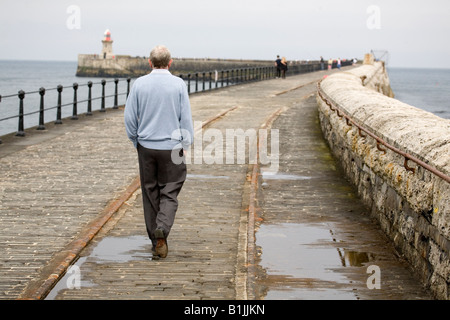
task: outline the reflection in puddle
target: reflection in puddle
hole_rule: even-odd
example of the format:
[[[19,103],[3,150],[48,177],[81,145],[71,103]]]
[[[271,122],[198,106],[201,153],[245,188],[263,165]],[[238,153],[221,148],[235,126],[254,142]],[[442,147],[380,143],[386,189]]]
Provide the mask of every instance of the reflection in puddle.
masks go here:
[[[370,261],[374,259],[374,255],[369,254],[365,252],[348,251],[348,250],[337,248],[338,252],[341,259],[342,266],[354,266],[359,267],[363,266],[363,264]]]
[[[352,291],[338,289],[339,286],[348,285],[349,280],[345,274],[338,270],[343,267],[359,267],[373,259],[373,256],[367,253],[351,251],[336,247],[336,243],[330,233],[329,227],[325,224],[317,224],[311,225],[288,223],[270,225],[262,224],[256,234],[256,245],[262,248],[259,265],[264,268],[269,280],[269,287],[265,299],[358,299]],[[282,288],[275,285],[270,286],[270,278],[276,282],[281,278],[289,279]]]
[[[151,243],[147,236],[131,236],[129,237],[105,237],[99,242],[88,256],[79,258],[75,264],[69,268],[67,273],[62,277],[48,295],[47,294],[46,300],[53,300],[61,290],[68,289],[72,283],[74,278],[74,273],[69,272],[72,268],[79,271],[80,281],[80,287],[91,287],[96,285],[88,281],[83,281],[83,264],[87,262],[92,263],[104,264],[105,263],[121,263],[138,260],[152,260],[151,247]]]
[[[132,236],[130,237],[106,237],[99,242],[90,255],[89,258],[94,260],[98,263],[121,262],[126,262],[134,260],[146,260],[151,258],[151,243],[147,236]]]

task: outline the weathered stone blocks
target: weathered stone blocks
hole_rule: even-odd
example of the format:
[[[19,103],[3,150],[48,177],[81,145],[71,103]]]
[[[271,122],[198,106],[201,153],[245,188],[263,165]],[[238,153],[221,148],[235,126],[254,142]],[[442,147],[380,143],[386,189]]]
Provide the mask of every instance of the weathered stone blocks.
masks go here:
[[[320,85],[321,91],[340,111],[333,111],[318,94],[318,104],[322,131],[335,155],[340,161],[345,172],[357,187],[360,196],[366,204],[372,208],[372,213],[378,220],[382,228],[395,244],[397,249],[408,259],[425,285],[430,288],[438,299],[449,299],[450,269],[449,263],[450,241],[450,184],[446,181],[411,161],[407,161],[407,166],[414,168],[415,172],[408,171],[404,164],[404,157],[377,144],[376,140],[362,133],[343,118],[342,113],[350,117],[361,126],[394,147],[422,161],[449,176],[450,171],[450,121],[393,99],[388,76],[383,63],[376,62],[349,71],[333,75],[323,80]]]

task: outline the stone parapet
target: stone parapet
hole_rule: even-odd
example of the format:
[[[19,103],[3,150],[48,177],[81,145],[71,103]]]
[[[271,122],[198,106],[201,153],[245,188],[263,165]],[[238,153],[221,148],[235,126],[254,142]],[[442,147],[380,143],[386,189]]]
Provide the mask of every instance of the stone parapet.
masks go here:
[[[77,76],[86,77],[138,77],[148,74],[151,70],[147,57],[133,57],[126,55],[117,55],[113,57],[104,59],[102,55],[86,54],[79,54],[78,59]],[[267,66],[273,66],[274,62],[265,60],[209,59],[197,59],[175,58],[170,70],[174,74],[184,74],[217,70],[228,70],[242,68],[249,68]]]
[[[445,177],[450,176],[450,121],[404,103],[392,98],[393,94],[389,84],[389,78],[382,62],[371,62],[358,68],[333,75],[323,80],[319,86],[318,104],[322,131],[329,144],[351,181],[356,185],[359,195],[371,209],[372,215],[376,217],[385,233],[391,238],[399,252],[410,261],[414,269],[425,285],[430,288],[438,299],[450,299],[450,186],[449,182],[410,160],[405,161],[405,157],[391,150],[363,131],[365,130],[378,137],[387,144],[415,158],[438,171]],[[357,124],[364,130],[358,129]]]

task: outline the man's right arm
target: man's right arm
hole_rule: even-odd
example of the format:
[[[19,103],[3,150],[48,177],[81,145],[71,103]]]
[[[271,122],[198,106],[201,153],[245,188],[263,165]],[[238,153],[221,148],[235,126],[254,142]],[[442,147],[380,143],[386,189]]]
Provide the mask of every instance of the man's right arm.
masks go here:
[[[181,110],[180,127],[182,134],[182,145],[184,150],[188,149],[193,142],[193,135],[194,137],[192,118],[191,108],[190,104],[189,97],[185,83],[183,82],[180,96]]]

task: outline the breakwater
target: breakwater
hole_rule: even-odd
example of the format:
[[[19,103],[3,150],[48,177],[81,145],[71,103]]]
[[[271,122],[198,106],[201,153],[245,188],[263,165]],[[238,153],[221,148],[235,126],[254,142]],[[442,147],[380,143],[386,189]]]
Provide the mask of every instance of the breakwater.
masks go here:
[[[82,77],[138,77],[147,74],[151,71],[148,61],[148,57],[115,56],[114,58],[104,59],[98,55],[79,54],[78,59],[78,66],[76,75]],[[171,72],[175,74],[186,74],[199,72],[203,72],[207,70],[225,70],[260,67],[272,67],[275,62],[264,60],[243,60],[221,59],[201,59],[175,58],[171,67]]]
[[[120,55],[109,58],[103,58],[99,55],[95,54],[79,54],[76,76],[83,77],[93,77],[116,78],[127,77],[136,78],[148,74],[151,70],[147,57],[133,57],[126,55]],[[174,75],[186,74],[205,73],[206,78],[210,77],[207,72],[211,71],[236,70],[262,68],[274,68],[275,61],[269,60],[220,59],[215,59],[205,58],[201,59],[187,58],[174,58],[170,70]],[[293,70],[294,74],[298,74],[297,70],[313,71],[320,70],[319,67],[328,68],[328,62],[324,62],[322,67],[319,61],[304,61],[297,60],[293,61],[288,61],[288,70]],[[341,66],[347,66],[353,63],[351,59],[344,59]],[[337,68],[337,62],[333,61],[332,68]],[[291,75],[293,73],[288,71]]]
[[[333,152],[341,164],[346,174],[356,187],[361,198],[371,210],[371,215],[377,219],[383,230],[394,243],[397,249],[411,264],[415,272],[438,299],[450,299],[450,202],[450,121],[441,118],[392,98],[393,94],[390,88],[388,75],[382,62],[374,62],[369,59],[364,66],[328,77],[319,84],[317,98],[320,121],[323,133]]]

